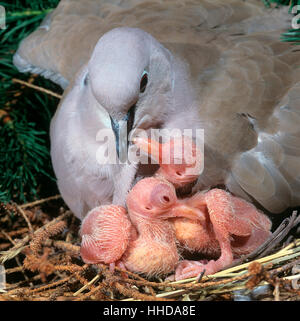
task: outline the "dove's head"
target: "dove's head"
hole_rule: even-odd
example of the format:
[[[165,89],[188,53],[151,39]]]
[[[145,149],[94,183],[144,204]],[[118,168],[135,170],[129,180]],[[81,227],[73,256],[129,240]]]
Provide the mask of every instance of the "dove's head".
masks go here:
[[[119,138],[124,141],[118,147],[126,146],[128,142],[128,136],[131,130],[135,128],[147,129],[150,128],[156,128],[159,122],[161,122],[167,113],[170,99],[172,83],[171,60],[171,54],[149,34],[139,29],[133,28],[117,28],[108,32],[101,37],[95,47],[89,62],[84,82],[89,88],[90,93],[94,96],[95,106],[98,108],[103,109],[109,114],[111,125],[118,141]],[[127,135],[124,135],[124,126],[127,130]]]

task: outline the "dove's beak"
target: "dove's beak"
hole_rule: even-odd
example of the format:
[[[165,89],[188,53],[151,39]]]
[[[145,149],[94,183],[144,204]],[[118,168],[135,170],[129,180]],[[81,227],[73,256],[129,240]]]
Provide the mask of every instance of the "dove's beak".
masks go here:
[[[134,122],[135,109],[135,105],[129,109],[129,110],[123,119],[117,122],[114,118],[110,117],[112,129],[115,135],[116,141],[116,148],[118,157],[121,162],[126,162],[127,158],[128,148],[129,142],[128,138],[131,130],[132,130]]]

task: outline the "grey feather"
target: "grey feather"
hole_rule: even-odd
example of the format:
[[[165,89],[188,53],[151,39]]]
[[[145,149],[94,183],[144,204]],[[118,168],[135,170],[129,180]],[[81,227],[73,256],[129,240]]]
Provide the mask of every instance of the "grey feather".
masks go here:
[[[126,116],[131,107],[135,106],[133,129],[168,128],[204,128],[205,143],[204,170],[194,187],[194,191],[222,184],[234,193],[248,200],[254,199],[271,212],[280,212],[290,206],[300,205],[300,73],[295,66],[299,65],[300,59],[299,55],[290,44],[280,42],[279,35],[291,18],[285,9],[268,12],[259,1],[218,0],[213,2],[208,0],[198,1],[134,1],[62,0],[56,10],[44,20],[40,28],[22,42],[14,58],[14,62],[21,72],[35,72],[41,74],[67,89],[51,124],[51,155],[61,194],[74,213],[82,219],[90,208],[103,204],[115,203],[124,204],[126,194],[136,180],[151,173],[150,166],[99,164],[96,159],[97,151],[105,145],[96,139],[99,129],[106,129],[112,133],[111,116],[117,125]],[[144,71],[148,72],[148,83],[145,91],[140,94],[140,81]],[[114,140],[111,145],[117,146]]]

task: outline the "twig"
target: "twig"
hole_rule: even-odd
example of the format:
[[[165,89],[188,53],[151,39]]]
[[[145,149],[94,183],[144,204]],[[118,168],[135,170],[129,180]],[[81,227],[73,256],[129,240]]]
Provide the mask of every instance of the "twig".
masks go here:
[[[2,233],[11,243],[12,244],[15,246],[16,244],[14,240],[9,236],[11,235],[8,235],[4,230]]]
[[[25,212],[21,207],[16,204],[14,204],[19,212],[20,212],[27,224],[30,232],[32,235],[34,232],[34,230]]]
[[[278,274],[293,267],[294,266],[300,263],[300,259],[297,259],[280,267],[272,270],[270,272],[270,276],[273,276],[274,274]]]
[[[52,91],[29,83],[25,81],[23,81],[19,79],[14,78],[13,77],[12,82],[19,83],[28,87],[38,90],[42,92],[53,96],[59,99],[63,98],[62,97],[62,95],[57,94]]]
[[[1,243],[0,246],[0,250],[3,250],[11,246],[11,245],[10,241],[8,244],[8,242],[6,243]]]
[[[96,275],[91,281],[86,284],[76,292],[72,295],[74,296],[78,296],[78,294],[80,294],[82,292],[91,285],[95,283],[100,277],[99,275]]]
[[[28,289],[27,291],[31,293],[31,294],[34,293],[44,291],[51,288],[66,282],[70,280],[73,276],[71,275],[67,277],[66,277],[63,279],[57,281],[34,289]]]
[[[24,209],[22,208],[32,207],[43,203],[46,202],[53,200],[56,200],[61,198],[61,195],[60,194],[56,195],[46,198],[39,200],[29,203],[23,204],[24,205],[19,205],[19,209],[20,208]]]
[[[12,237],[18,235],[26,233],[28,231],[28,227],[23,227],[25,228],[21,228],[15,231],[6,232],[6,234]],[[0,236],[2,233],[4,236],[3,232],[0,232]]]
[[[22,266],[18,266],[18,267],[7,269],[6,268],[5,272],[7,275],[13,273],[20,272],[24,270],[24,267]]]
[[[160,297],[149,295],[144,294],[137,291],[131,288],[129,289],[125,287],[125,286],[118,282],[115,282],[115,286],[120,293],[126,296],[132,297],[139,300],[152,301],[170,301],[170,299],[165,299]]]
[[[17,242],[15,246],[9,250],[0,252],[0,263],[4,263],[4,262],[13,258],[17,255],[24,249],[26,244],[31,238],[28,234],[27,236],[22,239],[21,241]],[[47,228],[47,227],[60,221],[72,213],[71,211],[67,211],[51,221],[44,226],[35,231],[34,234],[38,233]]]
[[[26,280],[24,280],[17,283],[13,284],[7,284],[6,289],[7,293],[12,293],[20,291],[19,285],[20,286],[27,283],[29,282]],[[36,275],[29,280],[33,281],[37,281],[41,279],[41,277],[40,275]]]
[[[53,242],[53,244],[54,246],[65,251],[68,251],[76,255],[79,255],[80,253],[80,246],[75,245],[64,241],[57,241]]]
[[[277,283],[276,282],[274,291],[273,294],[274,292],[274,297],[275,301],[280,301],[280,296],[279,287],[279,283]]]
[[[66,225],[65,221],[60,221],[47,226],[34,234],[30,243],[30,248],[33,252],[36,256],[42,247],[42,242],[49,238],[50,237],[55,235],[61,232],[66,226]]]
[[[100,290],[104,287],[105,287],[105,284],[101,283],[100,284],[92,289],[88,292],[83,294],[75,299],[74,301],[81,301],[86,298],[89,297],[91,297],[91,295]]]

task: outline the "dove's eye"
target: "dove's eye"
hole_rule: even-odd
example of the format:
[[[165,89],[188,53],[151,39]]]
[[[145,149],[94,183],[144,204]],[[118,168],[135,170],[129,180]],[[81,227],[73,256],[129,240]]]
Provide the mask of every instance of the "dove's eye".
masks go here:
[[[87,73],[84,78],[83,83],[85,87],[88,83],[89,81],[89,74]]]
[[[148,74],[145,70],[142,75],[142,77],[140,83],[140,91],[142,94],[145,90],[148,82]]]

